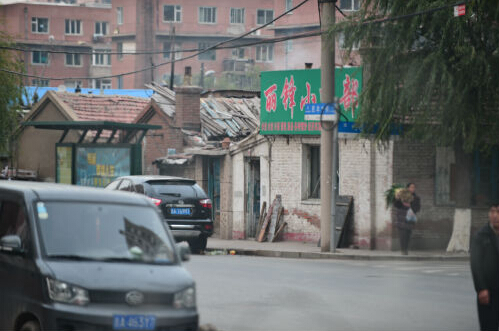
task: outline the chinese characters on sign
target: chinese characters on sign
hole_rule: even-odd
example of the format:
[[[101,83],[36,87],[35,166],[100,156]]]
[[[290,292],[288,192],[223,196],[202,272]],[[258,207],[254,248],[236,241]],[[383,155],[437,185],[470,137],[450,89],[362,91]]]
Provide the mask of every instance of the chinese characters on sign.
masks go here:
[[[311,69],[308,70],[270,71],[261,73],[261,97],[260,128],[260,134],[305,134],[316,135],[320,134],[321,127],[319,121],[305,121],[305,105],[310,104],[316,104],[320,103],[321,74],[320,69]],[[362,86],[362,67],[345,67],[335,69],[335,95],[338,99],[343,118],[347,117],[349,121],[354,122],[360,110],[358,102]],[[278,102],[278,95],[281,102]]]

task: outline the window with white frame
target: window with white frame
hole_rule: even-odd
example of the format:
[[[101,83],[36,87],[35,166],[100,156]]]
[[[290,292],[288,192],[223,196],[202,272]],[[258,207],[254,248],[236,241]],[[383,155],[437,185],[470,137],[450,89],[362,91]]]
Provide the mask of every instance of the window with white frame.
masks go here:
[[[166,22],[181,22],[182,18],[182,9],[180,5],[165,5],[163,8],[163,21]]]
[[[216,23],[217,21],[216,17],[217,13],[217,8],[215,7],[199,7],[199,23],[212,24]]]
[[[339,49],[344,50],[346,49],[345,42],[345,37],[344,32],[339,32],[338,35],[338,43]],[[358,50],[359,48],[360,43],[358,42],[357,42],[353,44],[352,49],[353,50]]]
[[[111,89],[111,79],[93,79],[92,84],[93,88],[98,89]]]
[[[117,23],[118,25],[122,25],[124,20],[123,19],[123,7],[117,7]]]
[[[32,64],[48,64],[48,52],[44,51],[33,51],[32,54]]]
[[[67,53],[65,57],[65,62],[66,66],[80,66],[82,65],[81,60],[81,55],[76,53]]]
[[[94,50],[93,55],[93,60],[92,64],[96,66],[110,66],[111,64],[111,57],[110,50]]]
[[[360,6],[360,0],[340,0],[340,9],[346,11],[355,11],[359,10]]]
[[[104,36],[108,34],[108,22],[101,22],[97,21],[96,23],[95,21],[95,35],[102,36]]]
[[[257,23],[258,25],[262,25],[268,23],[272,21],[274,17],[274,12],[273,10],[259,9],[257,11]]]
[[[200,54],[199,53],[198,58],[200,60],[208,60],[212,61],[216,60],[216,52],[214,49]],[[203,50],[213,46],[213,44],[204,42],[199,42],[198,45],[199,50]]]
[[[168,59],[174,58],[171,55],[172,51],[172,43],[167,41],[168,42],[163,42],[163,58]],[[181,44],[179,43],[175,43],[175,44],[173,48],[174,55],[175,53],[174,59],[177,60],[181,58],[182,57],[182,53],[180,52],[181,48]]]
[[[82,33],[82,27],[81,20],[76,20],[66,19],[65,22],[65,34],[72,35],[81,35]]]
[[[293,8],[293,0],[284,0],[285,2],[285,11],[288,11]]]
[[[49,31],[49,22],[48,18],[46,18],[32,17],[31,24],[31,31],[34,33],[48,33]]]
[[[230,15],[230,23],[233,24],[244,24],[245,22],[245,9],[243,8],[231,8]]]
[[[256,61],[259,62],[272,62],[273,60],[273,45],[262,45],[260,46],[256,46]]]
[[[32,85],[34,86],[43,87],[48,87],[50,81],[47,79],[33,79],[32,81]]]

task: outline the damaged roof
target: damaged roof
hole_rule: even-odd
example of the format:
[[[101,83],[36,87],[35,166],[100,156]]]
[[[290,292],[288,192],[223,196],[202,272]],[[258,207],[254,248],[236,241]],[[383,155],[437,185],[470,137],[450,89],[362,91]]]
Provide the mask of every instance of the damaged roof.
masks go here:
[[[213,96],[200,98],[201,134],[203,141],[221,140],[226,137],[230,137],[232,141],[237,141],[249,135],[259,127],[259,120],[260,98],[256,97],[244,98]],[[175,116],[175,92],[165,87],[153,83],[145,86],[157,92],[151,97],[158,105],[163,112],[170,117]]]

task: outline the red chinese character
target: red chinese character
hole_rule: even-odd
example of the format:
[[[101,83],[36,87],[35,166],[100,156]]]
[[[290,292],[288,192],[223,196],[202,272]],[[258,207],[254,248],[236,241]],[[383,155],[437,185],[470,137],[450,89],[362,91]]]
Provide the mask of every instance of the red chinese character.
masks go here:
[[[300,110],[304,111],[303,110],[304,106],[307,104],[311,103],[310,101],[312,100],[312,103],[316,103],[316,96],[315,94],[311,94],[311,85],[308,83],[310,82],[306,82],[307,95],[308,96],[304,97],[302,95],[300,105]]]
[[[285,111],[289,107],[291,111],[291,119],[293,119],[293,109],[295,105],[295,100],[294,102],[295,96],[296,86],[294,86],[294,79],[292,74],[290,79],[288,83],[288,78],[285,79],[284,87],[281,94],[282,101]]]
[[[344,104],[343,105],[346,111],[351,107],[352,117],[353,119],[355,110],[358,107],[357,101],[358,97],[358,93],[359,83],[357,79],[353,79],[351,80],[349,75],[346,75],[346,79],[343,82],[343,95],[340,100],[340,104]]]
[[[277,88],[277,84],[274,84],[271,86],[266,90],[264,92],[266,100],[266,110],[267,112],[276,111],[277,99],[276,94],[275,92]]]

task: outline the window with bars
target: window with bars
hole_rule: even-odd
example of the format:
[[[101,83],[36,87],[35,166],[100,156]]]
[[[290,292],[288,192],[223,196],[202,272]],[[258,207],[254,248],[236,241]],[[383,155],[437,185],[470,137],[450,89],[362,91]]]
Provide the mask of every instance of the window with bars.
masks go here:
[[[182,16],[182,9],[180,5],[165,5],[163,8],[163,21],[166,22],[181,22]]]
[[[48,18],[46,18],[32,17],[31,24],[31,31],[34,33],[48,33],[49,29],[49,22]]]
[[[244,24],[245,22],[245,9],[243,8],[231,8],[230,15],[230,23],[233,24]]]
[[[272,21],[274,16],[274,11],[272,10],[261,9],[257,10],[257,23],[258,25],[262,25],[268,23]]]
[[[216,23],[216,16],[217,8],[215,7],[199,7],[199,23],[212,24]]]

